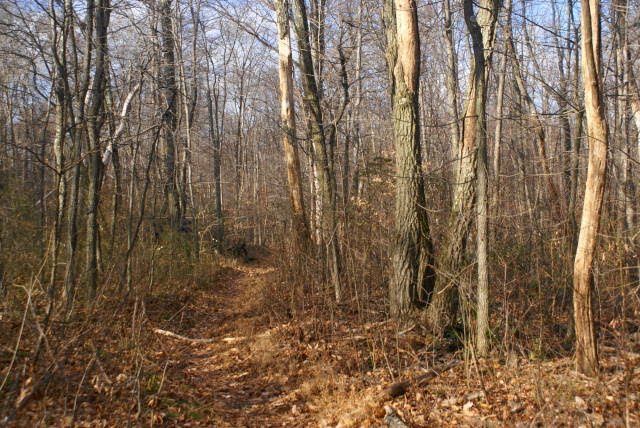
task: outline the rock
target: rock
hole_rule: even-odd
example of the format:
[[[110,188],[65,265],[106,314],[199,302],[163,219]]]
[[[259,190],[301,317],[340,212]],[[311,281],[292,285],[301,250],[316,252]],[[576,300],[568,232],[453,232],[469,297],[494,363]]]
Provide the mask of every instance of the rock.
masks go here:
[[[386,414],[384,418],[384,422],[386,423],[389,428],[409,428],[407,424],[401,419],[395,409],[388,405],[384,407]]]

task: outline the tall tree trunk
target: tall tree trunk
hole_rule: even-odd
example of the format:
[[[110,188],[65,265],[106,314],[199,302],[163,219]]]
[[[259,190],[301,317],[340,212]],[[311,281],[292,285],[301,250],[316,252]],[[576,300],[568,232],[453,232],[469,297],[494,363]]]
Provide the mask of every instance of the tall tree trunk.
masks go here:
[[[224,221],[222,207],[221,167],[221,139],[218,127],[218,97],[213,95],[210,80],[207,72],[207,103],[208,115],[209,135],[213,145],[213,169],[215,216],[216,221],[214,227],[214,237],[216,241],[215,245],[220,246],[224,238]]]
[[[85,102],[90,87],[92,56],[94,48],[93,38],[94,28],[94,0],[87,2],[85,36],[86,48],[82,68],[82,76],[78,78],[76,94],[77,101],[77,112],[72,114],[74,118],[73,146],[73,158],[74,166],[72,170],[71,185],[68,208],[67,229],[67,257],[64,283],[67,314],[71,312],[75,290],[77,258],[78,226],[79,209],[84,192],[80,192],[83,182],[84,175],[81,169],[81,162],[86,130],[86,110],[87,106]],[[73,44],[76,74],[79,74],[80,68],[77,59],[79,49],[74,35]],[[73,105],[69,102],[69,111],[73,112]]]
[[[291,50],[289,19],[289,12],[290,8],[288,0],[277,0],[277,18],[279,61],[280,96],[281,104],[282,142],[286,163],[289,194],[292,212],[293,228],[298,240],[298,244],[303,248],[307,246],[310,240],[309,229],[304,204],[301,173],[297,146],[296,135],[295,109],[293,79],[293,66]]]
[[[199,240],[197,210],[193,188],[193,163],[194,145],[193,126],[196,115],[196,109],[199,95],[197,81],[198,68],[197,57],[197,42],[199,30],[199,2],[196,6],[191,0],[188,3],[191,20],[192,30],[190,40],[191,59],[190,76],[188,76],[181,47],[176,49],[179,73],[178,87],[181,94],[183,118],[185,127],[183,145],[181,187],[181,211],[184,217],[189,209],[191,213],[191,221],[187,224],[191,227],[181,227],[181,231],[191,233],[193,241],[193,247],[195,258],[199,258],[200,247]],[[182,35],[178,32],[178,41],[177,46],[182,46]],[[180,28],[183,25],[178,10],[176,20],[180,21]]]
[[[161,146],[163,151],[165,183],[164,189],[166,206],[168,214],[170,226],[176,230],[181,226],[181,215],[179,193],[176,181],[176,151],[175,140],[177,128],[177,112],[178,92],[176,82],[175,49],[172,14],[172,0],[159,0],[161,33],[161,61],[159,81],[161,124],[162,128],[161,137]]]
[[[576,216],[576,211],[578,195],[579,167],[579,155],[583,134],[584,108],[580,107],[583,105],[583,96],[580,87],[580,49],[576,48],[573,51],[573,59],[575,72],[573,76],[574,102],[576,106],[573,116],[574,122],[574,132],[572,138],[571,156],[570,165],[570,179],[571,187],[569,197],[569,214],[572,256],[576,252],[579,228]],[[573,9],[569,9],[569,18],[574,36],[574,40],[579,40],[579,34],[580,30],[579,26],[575,21]]]
[[[587,376],[595,376],[598,372],[598,364],[597,345],[591,298],[593,262],[602,207],[606,175],[608,130],[602,99],[602,82],[600,68],[600,0],[581,0],[582,68],[585,97],[585,110],[587,122],[587,135],[589,143],[589,154],[586,187],[573,275],[574,318],[576,337],[576,369]]]
[[[446,78],[447,98],[447,105],[449,112],[451,124],[450,128],[451,150],[453,156],[455,157],[459,146],[460,134],[460,130],[458,110],[458,96],[459,92],[458,83],[458,74],[457,55],[453,37],[453,26],[449,0],[443,0],[444,28],[444,38],[447,55],[447,74]]]
[[[86,274],[89,297],[90,301],[94,299],[97,290],[98,272],[98,211],[100,184],[102,171],[102,165],[100,147],[100,135],[103,121],[102,117],[107,78],[106,60],[107,56],[107,32],[109,23],[110,9],[109,0],[97,0],[95,7],[95,44],[96,54],[94,76],[91,91],[91,101],[87,118],[87,128],[89,155],[88,170],[86,253],[87,257],[86,266]]]
[[[205,53],[207,57],[206,79],[207,91],[207,112],[209,135],[213,148],[213,171],[215,216],[214,233],[215,247],[219,248],[222,244],[224,237],[224,221],[222,205],[221,164],[221,155],[222,135],[220,121],[219,88],[217,85],[217,77],[212,86],[211,79],[212,70],[211,63],[212,59],[209,49],[209,45],[205,42]],[[203,30],[202,33],[206,34],[203,22],[198,21]],[[224,111],[224,101],[222,108]]]
[[[234,166],[235,178],[234,182],[235,192],[234,191],[236,215],[240,218],[240,197],[243,190],[243,169],[244,167],[243,162],[244,140],[243,142],[244,132],[243,127],[245,102],[244,87],[245,84],[244,79],[245,72],[244,68],[239,73],[240,81],[238,87],[238,114],[236,124],[234,147]]]
[[[507,54],[509,44],[508,39],[507,32],[511,27],[512,0],[506,0],[505,7],[505,22],[503,32],[503,50],[499,66],[496,102],[496,122],[494,138],[493,159],[493,172],[494,176],[493,185],[492,206],[495,212],[499,204],[501,191],[500,182],[501,158],[501,147],[503,135],[503,127],[504,121],[503,117],[504,105],[504,92],[506,77],[508,55]]]
[[[47,311],[47,318],[51,314],[55,292],[55,286],[57,275],[58,257],[66,196],[66,184],[64,171],[65,165],[64,151],[67,121],[66,117],[69,94],[67,76],[67,44],[69,29],[69,23],[72,18],[71,1],[67,0],[64,4],[62,18],[56,12],[53,1],[50,2],[50,11],[53,62],[55,66],[53,87],[55,111],[55,134],[53,144],[53,149],[55,160],[55,178],[57,197],[55,215],[51,245],[51,275],[48,289],[49,305]]]
[[[313,146],[318,178],[318,189],[321,210],[320,214],[323,244],[326,248],[331,281],[333,285],[336,301],[342,300],[340,254],[338,242],[336,211],[332,180],[332,172],[323,126],[323,116],[320,103],[319,88],[317,84],[313,58],[309,41],[309,26],[306,9],[305,0],[295,0],[296,17],[295,22],[295,29],[300,55],[301,76],[305,94],[304,100],[310,117],[309,126],[311,141]]]
[[[473,1],[465,0],[464,5],[465,21],[472,40],[472,46],[478,95],[475,99],[476,103],[475,112],[476,116],[475,131],[475,136],[477,148],[477,162],[476,166],[477,184],[476,198],[477,224],[477,271],[478,275],[477,296],[477,310],[476,343],[478,353],[481,357],[487,354],[489,347],[488,339],[489,325],[489,295],[487,250],[488,208],[488,190],[486,110],[486,92],[491,56],[485,52],[485,47],[490,50],[494,34],[491,34],[491,39],[484,40],[483,31],[473,7]],[[493,25],[497,19],[499,6],[499,1],[495,0],[491,6]]]
[[[638,270],[635,266],[634,242],[633,233],[635,226],[635,186],[631,159],[633,149],[630,143],[629,101],[629,80],[630,70],[633,66],[630,55],[629,47],[627,21],[628,0],[617,0],[614,2],[615,10],[616,52],[617,86],[620,92],[616,105],[616,136],[619,158],[620,182],[618,199],[621,205],[621,230],[622,246],[624,250],[625,280],[630,284],[635,284],[638,280]]]
[[[572,184],[571,179],[571,158],[572,146],[571,109],[569,103],[570,97],[569,88],[571,80],[571,57],[574,46],[568,39],[563,46],[559,36],[554,34],[556,52],[558,59],[558,70],[560,81],[558,92],[556,98],[560,112],[559,118],[561,130],[561,137],[563,144],[563,188],[562,197],[567,199],[570,194]],[[568,35],[571,33],[571,15],[573,7],[573,0],[568,0],[566,6],[567,16],[565,29]],[[561,28],[562,22],[556,10],[556,4],[554,2],[552,8],[554,19],[557,24],[558,28]],[[571,220],[569,217],[569,223],[571,228]],[[578,73],[577,68],[574,72]]]
[[[416,306],[424,306],[430,297],[435,277],[433,266],[433,251],[429,228],[425,201],[420,142],[419,107],[420,45],[416,4],[414,0],[385,0],[385,28],[387,43],[387,62],[391,91],[394,144],[396,153],[396,182],[395,227],[392,255],[392,277],[389,287],[390,307],[391,315],[398,318],[405,316]]]
[[[467,242],[473,218],[476,196],[477,162],[478,144],[486,151],[486,129],[485,107],[486,103],[486,87],[493,47],[499,4],[497,0],[481,0],[476,15],[473,11],[473,3],[469,0],[465,0],[465,20],[475,27],[480,27],[472,32],[474,55],[469,79],[468,94],[464,111],[462,137],[456,150],[457,154],[456,179],[451,213],[449,219],[445,248],[441,259],[440,270],[444,273],[436,283],[433,299],[427,311],[427,322],[434,333],[440,336],[453,322],[456,315],[455,305],[458,291],[463,288],[467,294],[469,285],[466,257]],[[479,30],[481,38],[476,41]],[[484,53],[480,57],[475,51]]]
[[[354,148],[354,165],[353,177],[351,183],[351,194],[360,197],[361,183],[360,174],[361,176],[361,154],[362,150],[361,135],[361,114],[362,90],[362,46],[363,42],[362,29],[363,22],[362,18],[363,14],[363,0],[360,0],[358,4],[356,47],[355,81],[356,89],[355,100],[352,109],[353,135],[355,147]]]

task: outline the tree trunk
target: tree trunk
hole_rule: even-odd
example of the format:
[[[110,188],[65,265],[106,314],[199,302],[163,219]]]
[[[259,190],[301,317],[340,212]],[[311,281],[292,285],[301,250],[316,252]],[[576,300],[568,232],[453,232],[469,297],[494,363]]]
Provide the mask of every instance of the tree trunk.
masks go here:
[[[458,112],[458,95],[459,91],[458,84],[458,76],[457,55],[453,38],[453,26],[449,0],[443,0],[444,28],[444,38],[447,54],[447,76],[446,80],[447,96],[447,101],[451,124],[450,128],[451,150],[453,156],[457,156],[457,150],[459,146],[460,130]]]
[[[488,263],[487,257],[488,195],[487,149],[486,142],[487,137],[486,122],[486,92],[490,63],[490,56],[486,56],[483,32],[473,8],[472,0],[465,0],[464,5],[465,21],[472,40],[474,67],[477,85],[475,136],[477,148],[477,162],[476,166],[477,184],[476,198],[477,226],[477,271],[478,275],[477,296],[477,312],[476,341],[477,351],[480,356],[487,355],[489,346],[488,339],[489,326],[488,322],[489,314],[488,310],[489,302]],[[494,26],[497,19],[499,4],[496,0],[493,5]],[[486,48],[491,49],[492,39],[488,39]]]
[[[297,36],[300,58],[301,76],[305,94],[304,100],[310,117],[309,128],[311,140],[313,147],[318,177],[318,192],[320,200],[320,207],[321,231],[323,243],[326,247],[326,251],[330,273],[331,281],[333,285],[336,301],[341,301],[342,297],[340,270],[340,255],[338,243],[336,211],[332,180],[332,172],[323,126],[323,117],[320,103],[319,90],[316,79],[316,74],[309,39],[309,24],[307,18],[306,5],[304,0],[295,0],[296,11],[295,30]]]
[[[576,369],[587,376],[596,376],[598,372],[597,344],[592,309],[591,293],[592,283],[592,269],[603,199],[606,174],[608,130],[602,100],[600,62],[600,7],[599,0],[581,0],[582,68],[585,97],[585,110],[587,122],[587,133],[589,144],[589,153],[586,188],[573,274],[574,319],[576,334]]]
[[[279,71],[281,110],[282,133],[282,143],[286,162],[289,196],[291,205],[294,230],[301,248],[307,247],[310,239],[309,230],[304,204],[301,173],[297,146],[296,133],[295,110],[293,79],[293,67],[291,49],[289,22],[289,0],[278,0],[277,5],[278,46],[279,52]]]
[[[159,81],[161,124],[162,128],[161,137],[161,146],[163,150],[165,183],[164,190],[170,226],[175,229],[179,228],[181,224],[180,200],[176,180],[176,154],[175,139],[177,128],[177,92],[173,29],[172,22],[172,0],[159,0],[161,33],[161,61]]]
[[[505,7],[505,21],[503,33],[503,50],[499,67],[496,101],[496,122],[494,138],[493,159],[493,172],[494,176],[493,185],[492,206],[495,213],[497,213],[501,190],[500,185],[501,153],[501,147],[503,132],[504,91],[506,78],[507,62],[508,55],[507,54],[509,44],[506,33],[511,27],[512,0],[506,0]]]
[[[440,268],[443,273],[436,283],[433,299],[426,315],[429,326],[436,335],[442,335],[455,319],[456,314],[455,305],[459,289],[466,289],[465,293],[469,292],[468,267],[465,258],[469,233],[473,218],[476,196],[477,163],[478,145],[486,152],[486,120],[485,116],[486,94],[486,87],[493,47],[499,4],[497,0],[481,0],[477,15],[473,11],[473,3],[469,0],[465,0],[465,20],[474,27],[472,34],[474,52],[467,99],[464,111],[462,137],[456,150],[458,158],[453,200],[445,247]]]
[[[420,45],[416,4],[414,0],[385,0],[385,27],[387,42],[387,60],[391,90],[394,144],[396,152],[396,181],[395,232],[392,254],[392,267],[393,271],[389,289],[391,316],[398,318],[404,317],[416,306],[424,306],[430,298],[435,278],[433,266],[433,251],[426,209],[421,159],[419,101]]]
[[[96,55],[94,75],[91,93],[91,102],[87,119],[87,128],[89,155],[88,166],[87,217],[86,253],[87,257],[86,275],[90,302],[94,299],[97,290],[98,272],[98,214],[99,194],[102,169],[100,146],[100,135],[103,121],[101,116],[103,111],[106,82],[107,33],[110,13],[109,0],[97,0],[95,8],[95,43]]]
[[[51,275],[48,290],[49,302],[47,312],[47,319],[51,312],[55,295],[55,285],[57,274],[60,238],[64,214],[66,195],[66,186],[64,170],[65,166],[64,146],[65,146],[67,106],[69,95],[67,76],[67,43],[69,28],[68,21],[72,19],[71,2],[65,0],[62,19],[57,18],[52,1],[50,11],[51,21],[52,54],[55,67],[53,87],[55,111],[55,134],[53,144],[53,149],[55,160],[55,180],[57,196],[53,233],[51,241]]]
[[[624,265],[626,274],[624,280],[631,285],[635,284],[638,280],[638,270],[635,266],[634,240],[633,235],[635,227],[635,186],[631,158],[633,149],[630,143],[629,99],[630,93],[630,71],[633,66],[630,55],[629,47],[627,21],[628,0],[618,0],[614,3],[615,7],[616,52],[617,84],[621,94],[616,103],[616,135],[618,147],[620,178],[620,182],[618,199],[621,205],[621,245],[624,250]]]
[[[67,311],[68,315],[72,308],[76,277],[77,263],[78,222],[79,210],[84,192],[79,191],[84,184],[81,164],[86,128],[86,108],[85,101],[90,87],[92,55],[94,48],[93,38],[94,26],[94,0],[88,2],[85,20],[87,24],[85,31],[86,48],[83,63],[82,76],[79,83],[76,98],[83,101],[78,103],[77,112],[74,112],[72,102],[69,103],[69,109],[74,119],[73,146],[73,160],[74,164],[71,181],[71,189],[69,197],[67,225],[67,257],[64,284]],[[72,44],[74,51],[72,58],[76,59],[75,69],[79,70],[77,59],[79,48],[74,36]]]
[[[207,113],[209,132],[209,137],[212,143],[213,149],[213,169],[215,220],[213,237],[215,241],[214,246],[218,248],[221,246],[224,238],[224,222],[222,206],[221,177],[221,139],[219,123],[219,99],[217,89],[212,87],[210,76],[211,72],[210,59],[208,59],[207,64],[206,82],[207,86]],[[210,58],[208,47],[204,50],[209,58]]]

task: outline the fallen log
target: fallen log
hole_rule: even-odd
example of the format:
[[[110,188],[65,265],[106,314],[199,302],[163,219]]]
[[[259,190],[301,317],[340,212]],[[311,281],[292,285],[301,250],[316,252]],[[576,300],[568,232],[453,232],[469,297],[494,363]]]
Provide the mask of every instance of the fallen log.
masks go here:
[[[429,372],[420,375],[412,379],[409,379],[392,384],[386,391],[386,395],[390,398],[395,398],[404,395],[410,387],[412,385],[420,385],[439,376],[443,373],[455,367],[461,363],[457,360],[453,360],[436,368],[432,368]]]

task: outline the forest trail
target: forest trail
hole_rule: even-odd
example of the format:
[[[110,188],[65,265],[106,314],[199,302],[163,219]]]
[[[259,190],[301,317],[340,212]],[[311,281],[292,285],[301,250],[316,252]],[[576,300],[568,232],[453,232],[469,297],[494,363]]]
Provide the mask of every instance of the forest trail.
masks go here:
[[[226,267],[209,285],[198,290],[197,296],[182,313],[181,323],[193,326],[179,333],[190,338],[208,338],[212,343],[192,342],[159,335],[164,346],[163,353],[169,358],[158,409],[160,421],[171,424],[172,420],[179,425],[226,426],[300,426],[309,423],[294,407],[296,399],[294,391],[299,386],[300,378],[291,375],[291,368],[286,361],[275,359],[284,346],[275,340],[270,318],[261,299],[265,296],[265,283],[274,280],[275,269],[265,257],[247,264]]]
[[[640,354],[634,351],[620,353],[603,346],[601,379],[589,379],[576,373],[571,357],[543,358],[514,352],[464,364],[462,351],[440,351],[425,343],[427,336],[416,326],[399,330],[377,309],[367,320],[359,321],[347,307],[300,311],[292,318],[288,313],[290,284],[283,279],[272,258],[264,255],[247,264],[222,259],[203,273],[195,267],[191,281],[179,271],[162,277],[163,282],[144,298],[142,309],[137,305],[114,319],[106,318],[90,329],[95,337],[74,352],[44,394],[36,394],[10,426],[66,426],[89,427],[133,426],[197,427],[389,427],[384,415],[390,408],[410,427],[459,426],[638,426],[639,420]],[[410,381],[406,390],[391,397],[388,388],[399,381]],[[445,362],[460,362],[448,370],[440,370]]]
[[[176,333],[194,339],[209,339],[211,343],[193,342],[155,334],[162,349],[159,361],[164,361],[167,367],[160,391],[146,403],[152,410],[152,425],[175,426],[267,427],[387,426],[383,421],[386,403],[399,412],[409,426],[509,426],[536,421],[548,426],[555,426],[559,423],[602,425],[608,418],[618,424],[635,420],[633,408],[638,404],[632,400],[626,410],[610,397],[626,396],[624,361],[614,357],[603,358],[605,389],[601,390],[594,381],[575,375],[570,358],[536,362],[517,358],[517,363],[495,359],[484,361],[481,377],[470,376],[461,365],[411,390],[407,395],[390,400],[383,393],[392,382],[384,366],[369,372],[363,377],[359,374],[364,354],[343,340],[347,336],[371,334],[375,329],[357,328],[344,320],[333,320],[334,342],[314,336],[311,319],[283,320],[283,297],[273,293],[283,284],[272,287],[279,277],[269,258],[263,257],[249,264],[233,264],[223,268],[216,277],[194,291],[186,308],[166,324],[172,327],[187,326]],[[399,375],[412,377],[421,371],[415,367]],[[387,323],[378,321],[372,324],[377,329],[387,329]]]

